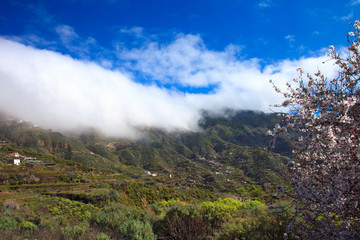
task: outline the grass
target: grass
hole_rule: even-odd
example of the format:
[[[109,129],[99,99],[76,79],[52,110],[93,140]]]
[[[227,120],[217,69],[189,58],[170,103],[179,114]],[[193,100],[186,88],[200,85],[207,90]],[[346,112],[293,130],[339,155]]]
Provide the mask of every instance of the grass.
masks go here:
[[[39,196],[39,194],[33,193],[22,193],[10,192],[12,193],[3,194],[5,193],[0,193],[0,202],[11,199],[16,200],[20,200],[25,199],[34,198]]]

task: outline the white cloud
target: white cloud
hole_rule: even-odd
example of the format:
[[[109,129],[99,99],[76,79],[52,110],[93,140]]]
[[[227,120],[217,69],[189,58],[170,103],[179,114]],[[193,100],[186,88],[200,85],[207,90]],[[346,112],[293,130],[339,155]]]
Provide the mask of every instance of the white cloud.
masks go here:
[[[121,28],[120,31],[122,33],[124,33],[135,36],[137,38],[144,38],[143,31],[144,33],[144,29],[140,27],[134,27],[130,28]]]
[[[7,36],[6,38],[17,42],[22,43],[26,45],[35,46],[39,46],[49,48],[47,49],[55,48],[55,47],[57,43],[54,41],[49,41],[35,34],[25,34],[27,35],[17,36]]]
[[[355,5],[359,5],[360,4],[360,0],[354,0],[350,2],[351,3],[349,4],[354,6]]]
[[[263,8],[267,8],[271,6],[272,4],[272,0],[262,0],[256,5],[259,7]]]
[[[289,41],[290,42],[294,42],[295,40],[295,36],[293,35],[288,35],[284,37],[286,38],[285,39]]]
[[[295,37],[294,35],[288,35],[283,38],[287,41],[288,41],[289,46],[292,48],[294,47]]]
[[[59,34],[60,38],[64,44],[68,44],[69,43],[75,39],[77,39],[79,37],[78,35],[71,26],[65,25],[60,25],[55,28],[55,31]]]
[[[177,39],[168,45],[163,46],[156,42],[149,43],[141,48],[137,49],[126,50],[122,49],[118,54],[119,59],[133,63],[128,67],[140,71],[148,75],[154,81],[165,83],[180,84],[184,86],[205,87],[219,82],[221,72],[228,72],[224,69],[234,68],[233,64],[236,63],[234,57],[241,48],[230,46],[223,52],[216,52],[207,49],[200,36],[196,35],[179,35]]]
[[[159,87],[154,84],[142,84],[128,77],[129,73],[109,70],[91,62],[75,60],[68,56],[47,50],[41,50],[0,38],[0,109],[44,127],[62,130],[76,129],[80,127],[93,127],[101,130],[106,134],[125,137],[135,137],[135,127],[159,127],[169,130],[197,130],[196,122],[200,117],[199,110],[219,111],[225,108],[241,109],[268,110],[268,104],[280,102],[279,96],[272,90],[268,80],[272,79],[280,86],[298,74],[294,70],[301,65],[307,72],[316,72],[319,67],[330,76],[334,75],[334,67],[329,63],[325,65],[320,63],[328,58],[324,56],[294,60],[284,60],[262,68],[259,59],[240,60],[236,58],[240,50],[233,46],[221,51],[210,51],[198,35],[180,35],[175,41],[167,45],[151,42],[139,49],[123,50],[118,54],[123,62],[132,62],[126,66],[130,70],[136,70],[152,78],[153,82],[173,84],[194,87],[207,86],[211,84],[217,87],[209,94],[191,94]],[[112,65],[108,63],[104,59],[104,65]]]
[[[90,54],[90,52],[94,54],[103,53],[107,52],[105,51],[107,50],[101,51],[104,49],[102,49],[97,45],[97,41],[92,37],[83,38],[78,35],[75,30],[71,26],[65,25],[57,25],[59,26],[55,27],[55,32],[58,34],[61,41],[61,46],[66,48],[69,52],[74,54],[82,58],[88,58]],[[109,61],[105,61],[102,59],[99,60],[100,63],[104,63],[104,66],[108,66],[112,63]]]
[[[354,16],[352,12],[351,11],[348,15],[340,17],[340,19],[345,21],[348,20],[352,19]]]

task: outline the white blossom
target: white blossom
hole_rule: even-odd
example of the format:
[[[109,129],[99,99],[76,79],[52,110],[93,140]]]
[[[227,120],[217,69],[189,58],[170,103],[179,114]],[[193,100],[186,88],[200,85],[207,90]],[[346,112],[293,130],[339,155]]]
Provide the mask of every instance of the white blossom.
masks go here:
[[[302,223],[302,232],[304,239],[360,239],[360,210],[358,206],[360,199],[360,69],[360,23],[356,20],[352,31],[348,33],[349,44],[348,51],[348,56],[345,60],[337,54],[334,46],[330,46],[329,55],[340,69],[337,78],[329,80],[320,71],[313,75],[304,73],[299,67],[299,77],[292,80],[292,84],[288,83],[286,92],[282,92],[272,83],[276,91],[282,94],[285,99],[284,104],[278,106],[290,106],[291,112],[285,115],[284,126],[276,125],[272,133],[275,137],[288,129],[296,130],[302,133],[298,141],[298,149],[293,150],[294,158],[296,163],[289,166],[293,188],[293,196],[296,201],[296,211],[299,222]],[[283,191],[282,187],[278,187],[278,191]]]

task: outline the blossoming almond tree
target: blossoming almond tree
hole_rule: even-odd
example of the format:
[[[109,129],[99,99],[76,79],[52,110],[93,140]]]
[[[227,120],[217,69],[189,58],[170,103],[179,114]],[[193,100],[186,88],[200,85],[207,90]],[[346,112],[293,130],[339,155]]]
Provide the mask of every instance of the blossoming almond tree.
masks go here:
[[[299,78],[293,79],[293,83],[287,83],[287,91],[282,91],[273,84],[275,90],[285,97],[284,103],[277,107],[290,107],[289,113],[285,114],[284,123],[276,126],[273,131],[268,133],[275,136],[289,130],[296,130],[302,132],[301,136],[298,140],[299,149],[294,151],[296,162],[291,162],[291,181],[293,188],[294,201],[302,233],[305,239],[360,239],[360,105],[360,24],[357,20],[353,26],[353,32],[348,33],[348,49],[346,57],[341,57],[332,45],[329,51],[329,56],[335,63],[339,69],[337,77],[330,80],[319,71],[313,75],[306,74],[299,68]]]

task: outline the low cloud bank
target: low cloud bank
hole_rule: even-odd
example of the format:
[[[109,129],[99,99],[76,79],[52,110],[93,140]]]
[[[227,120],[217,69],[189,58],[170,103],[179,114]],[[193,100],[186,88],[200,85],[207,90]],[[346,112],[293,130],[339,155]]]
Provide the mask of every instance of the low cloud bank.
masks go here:
[[[201,110],[205,110],[216,113],[225,108],[268,111],[268,105],[281,102],[281,98],[273,90],[268,82],[269,78],[281,86],[286,82],[297,76],[296,68],[301,67],[311,73],[320,69],[330,77],[334,76],[336,70],[331,63],[321,64],[329,58],[325,55],[295,60],[284,60],[262,68],[257,59],[241,61],[235,57],[239,52],[232,46],[221,52],[208,50],[198,35],[183,35],[164,47],[154,41],[136,49],[121,49],[116,53],[126,69],[140,72],[151,81],[143,84],[126,71],[112,70],[106,69],[93,62],[77,60],[53,51],[37,49],[11,40],[0,38],[0,109],[24,120],[30,121],[43,127],[66,131],[89,127],[97,129],[110,136],[133,138],[137,136],[136,127],[158,127],[169,131],[184,130],[196,130]],[[165,84],[196,88],[200,87],[217,86],[208,93],[187,93],[171,88],[160,87]]]

